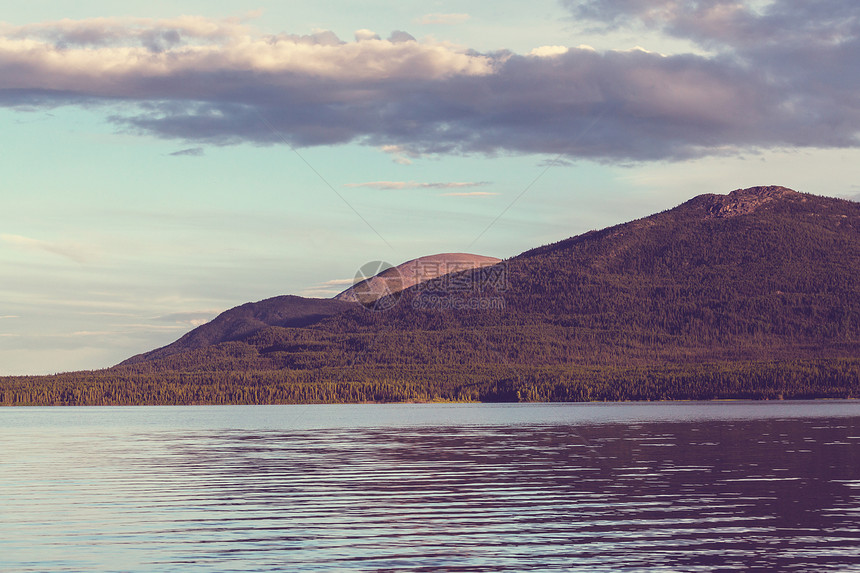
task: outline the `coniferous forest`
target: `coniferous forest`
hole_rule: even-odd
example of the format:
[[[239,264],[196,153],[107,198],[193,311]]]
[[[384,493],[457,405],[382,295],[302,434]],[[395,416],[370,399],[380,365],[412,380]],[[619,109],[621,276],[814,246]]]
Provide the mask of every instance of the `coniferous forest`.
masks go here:
[[[285,296],[234,308],[166,347],[133,357],[110,369],[45,376],[0,378],[0,405],[240,404],[425,401],[534,401],[860,398],[860,203],[797,193],[780,187],[759,187],[723,195],[702,195],[664,213],[533,249],[497,265],[443,276],[398,293],[388,303],[367,308],[356,303]]]

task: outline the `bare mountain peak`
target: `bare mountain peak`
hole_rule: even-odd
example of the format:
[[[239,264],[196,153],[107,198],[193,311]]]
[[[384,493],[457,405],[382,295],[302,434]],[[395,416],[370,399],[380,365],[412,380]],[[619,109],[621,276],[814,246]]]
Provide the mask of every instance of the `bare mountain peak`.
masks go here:
[[[764,206],[781,200],[792,199],[807,200],[805,195],[791,189],[779,186],[758,186],[744,189],[737,189],[725,195],[711,194],[702,195],[690,201],[688,204],[704,207],[706,214],[706,218],[722,218],[733,217],[752,213]]]
[[[417,258],[380,272],[374,276],[358,276],[363,279],[333,298],[339,300],[352,302],[371,303],[383,296],[389,295],[447,274],[496,264],[500,262],[498,258],[466,253],[442,253]]]
[[[774,198],[792,196],[800,196],[802,194],[789,188],[778,186],[757,186],[744,189],[737,189],[727,194],[728,197],[747,197],[770,198]]]

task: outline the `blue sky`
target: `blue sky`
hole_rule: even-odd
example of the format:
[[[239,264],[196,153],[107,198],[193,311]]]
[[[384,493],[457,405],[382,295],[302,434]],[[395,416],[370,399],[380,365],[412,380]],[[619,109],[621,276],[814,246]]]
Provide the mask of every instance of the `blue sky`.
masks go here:
[[[777,184],[814,194],[858,198],[860,8],[844,2],[689,2],[626,0],[540,1],[530,2],[257,2],[169,2],[35,1],[4,9],[0,26],[0,345],[0,375],[45,373],[105,367],[173,340],[230,306],[281,294],[330,296],[341,290],[364,262],[381,259],[396,263],[436,252],[471,252],[505,258],[538,245],[660,211],[702,193],[723,193],[747,186]]]

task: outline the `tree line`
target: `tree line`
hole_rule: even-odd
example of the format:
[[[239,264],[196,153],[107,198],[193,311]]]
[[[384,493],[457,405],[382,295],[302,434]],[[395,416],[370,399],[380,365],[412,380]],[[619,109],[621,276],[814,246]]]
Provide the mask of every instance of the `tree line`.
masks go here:
[[[311,370],[162,372],[141,373],[113,370],[68,373],[49,376],[0,378],[0,406],[45,406],[255,404],[465,401],[497,402],[756,399],[860,398],[860,359],[760,362],[726,362],[630,367],[472,365],[467,367],[419,366],[364,366],[349,368],[324,368]]]

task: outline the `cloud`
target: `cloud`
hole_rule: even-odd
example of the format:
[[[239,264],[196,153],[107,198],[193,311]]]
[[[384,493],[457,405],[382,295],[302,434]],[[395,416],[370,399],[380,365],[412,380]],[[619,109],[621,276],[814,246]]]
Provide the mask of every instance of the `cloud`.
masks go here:
[[[247,29],[243,18],[230,18],[217,20],[199,16],[182,16],[174,19],[126,18],[96,18],[81,20],[64,19],[21,26],[11,26],[0,22],[0,32],[5,38],[21,40],[39,40],[61,49],[80,47],[99,47],[121,45],[140,45],[153,52],[159,52],[192,40],[221,40],[242,35]]]
[[[465,13],[430,13],[424,15],[416,20],[416,23],[424,25],[430,25],[441,24],[443,25],[458,24],[462,23],[470,19],[470,15]]]
[[[560,55],[564,54],[568,52],[568,47],[562,46],[553,45],[551,46],[543,46],[536,48],[532,49],[529,53],[529,55],[537,57],[551,57]]]
[[[402,165],[411,165],[413,161],[412,160],[420,157],[421,155],[400,145],[382,145],[380,149],[384,152],[393,155],[393,162]]]
[[[198,157],[204,155],[204,149],[201,147],[195,147],[193,148],[189,148],[169,153],[169,156],[191,156]]]
[[[560,156],[557,156],[553,158],[546,158],[541,160],[537,162],[537,166],[542,167],[560,167],[562,166],[567,167],[572,166],[576,164],[574,160],[564,158]]]
[[[354,34],[356,42],[359,42],[373,40],[381,40],[380,36],[374,32],[370,30],[366,29],[359,29]]]
[[[307,298],[332,298],[340,293],[345,289],[335,289],[319,287],[313,287],[300,291],[297,295]]]
[[[160,322],[165,322],[196,327],[206,323],[219,314],[222,310],[205,310],[190,312],[184,312],[172,313],[160,316],[153,319]]]
[[[94,257],[94,253],[88,248],[75,243],[64,243],[44,241],[18,235],[8,234],[0,234],[0,241],[23,249],[47,252],[53,254],[63,257],[82,264],[91,261]]]
[[[195,20],[199,27],[180,29],[169,21],[149,21],[143,35],[140,27],[120,21],[100,19],[77,22],[66,21],[7,29],[0,36],[0,65],[5,73],[1,84],[4,89],[43,90],[52,94],[74,93],[102,97],[151,99],[161,97],[176,98],[182,94],[182,80],[192,78],[206,83],[200,86],[184,86],[185,94],[192,99],[214,86],[219,75],[227,82],[217,93],[241,88],[240,77],[259,83],[265,77],[272,88],[284,88],[293,80],[311,81],[380,80],[390,77],[419,79],[442,78],[452,75],[478,75],[491,73],[492,58],[443,43],[405,41],[404,32],[395,32],[392,40],[380,40],[378,35],[368,30],[357,30],[355,42],[342,42],[331,31],[320,31],[304,36],[285,34],[273,35],[253,34],[244,27],[222,28],[214,22],[210,29],[200,30],[205,21]],[[155,48],[147,39],[152,36],[169,37],[170,41]]]
[[[332,279],[305,289],[299,292],[299,296],[314,298],[331,298],[342,292],[346,288],[351,286],[356,282],[353,277],[348,279]]]
[[[20,318],[19,316],[15,315],[0,315],[0,320],[5,319],[13,319]]]
[[[729,73],[745,83],[749,105],[738,110],[740,119],[749,123],[757,135],[747,134],[736,126],[726,134],[734,136],[734,145],[837,147],[857,147],[860,116],[860,68],[857,63],[860,56],[860,5],[832,0],[817,2],[797,2],[793,0],[775,0],[768,2],[725,0],[678,2],[674,0],[562,0],[576,17],[591,20],[608,28],[629,27],[647,28],[691,41],[712,52],[703,70],[716,79]],[[721,115],[726,116],[731,108],[727,106]],[[772,109],[766,107],[768,98]]]
[[[124,19],[69,20],[0,28],[0,105],[22,110],[43,110],[63,105],[101,106],[118,129],[201,146],[249,143],[268,145],[288,143],[296,147],[356,143],[381,148],[402,165],[428,154],[539,154],[621,163],[734,154],[757,149],[858,147],[860,141],[860,5],[832,0],[810,3],[777,0],[766,5],[724,0],[684,3],[673,0],[568,0],[563,2],[580,23],[607,28],[651,28],[701,45],[701,53],[662,54],[641,49],[599,52],[589,47],[541,46],[524,55],[504,51],[485,53],[435,40],[419,40],[399,30],[384,39],[369,30],[356,31],[356,41],[344,42],[331,32],[319,30],[307,35],[264,34],[244,21],[186,17],[170,20]]]
[[[119,334],[115,331],[106,331],[76,331],[69,334],[68,336],[75,337],[90,337],[94,336],[99,337],[109,336]]]
[[[410,34],[404,31],[398,30],[394,30],[390,35],[388,39],[391,43],[412,42],[417,42],[416,38]]]
[[[459,192],[445,193],[441,196],[460,197],[478,197],[493,196],[498,195],[498,193],[490,192],[481,192],[478,191],[474,192]]]
[[[706,47],[747,51],[774,48],[780,51],[808,50],[810,46],[833,46],[855,41],[858,23],[858,6],[837,0],[825,0],[817,2],[798,2],[794,0],[772,0],[764,3],[750,0],[716,0],[681,2],[674,0],[561,0],[563,4],[578,18],[590,20],[607,28],[638,26],[659,30],[676,37],[690,39]]]
[[[370,188],[386,190],[411,189],[442,189],[461,188],[485,186],[490,184],[490,182],[438,182],[424,183],[412,181],[373,181],[375,182],[355,183],[344,184],[345,187],[360,188]]]

